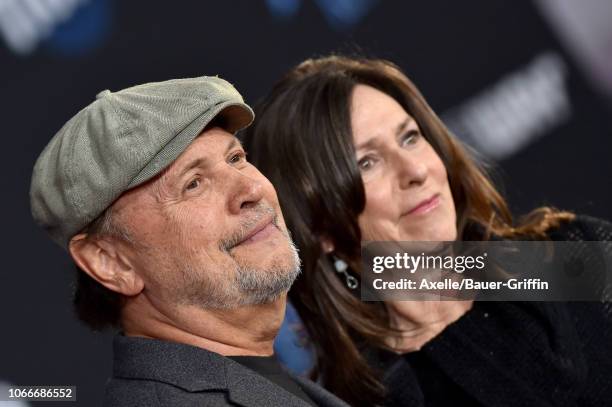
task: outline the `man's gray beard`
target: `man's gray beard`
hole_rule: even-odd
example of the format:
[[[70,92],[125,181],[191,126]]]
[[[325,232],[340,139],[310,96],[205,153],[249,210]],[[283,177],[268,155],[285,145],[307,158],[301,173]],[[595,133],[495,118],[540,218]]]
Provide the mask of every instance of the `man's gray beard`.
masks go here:
[[[275,216],[272,223],[285,235],[291,254],[291,264],[287,267],[277,264],[266,270],[255,269],[245,264],[241,264],[229,251],[241,240],[245,230],[249,230],[267,214],[274,211],[263,206],[257,209],[258,213],[248,224],[242,225],[241,231],[220,242],[219,248],[224,251],[236,261],[237,266],[233,272],[227,272],[228,275],[233,275],[233,279],[229,281],[220,281],[191,268],[183,269],[183,291],[178,293],[180,303],[197,306],[204,309],[230,309],[245,306],[269,303],[275,300],[288,291],[300,272],[301,266],[298,250],[292,240],[289,233],[281,230]]]
[[[245,306],[269,303],[275,300],[288,291],[300,272],[300,261],[297,249],[291,240],[288,241],[293,259],[288,268],[277,264],[268,270],[255,269],[239,263],[235,270],[226,274],[232,274],[234,278],[230,281],[221,281],[210,276],[203,276],[194,269],[184,270],[184,283],[182,292],[177,292],[179,302],[188,305],[194,305],[204,309],[230,309]]]
[[[288,291],[300,272],[300,260],[297,248],[287,235],[288,242],[290,246],[293,267],[288,270],[284,269],[278,265],[274,265],[272,269],[264,270],[256,270],[239,264],[236,271],[234,283],[241,295],[235,305],[239,306],[261,304],[272,302]]]

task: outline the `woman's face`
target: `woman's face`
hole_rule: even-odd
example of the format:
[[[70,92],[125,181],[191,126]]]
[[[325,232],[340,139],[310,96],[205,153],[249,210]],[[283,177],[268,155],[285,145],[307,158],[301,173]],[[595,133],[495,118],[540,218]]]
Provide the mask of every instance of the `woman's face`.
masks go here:
[[[455,208],[444,165],[435,151],[421,133],[416,121],[390,96],[372,87],[359,84],[354,88],[351,104],[351,123],[356,156],[365,188],[366,206],[359,219],[363,240],[428,241],[451,241],[457,238]]]

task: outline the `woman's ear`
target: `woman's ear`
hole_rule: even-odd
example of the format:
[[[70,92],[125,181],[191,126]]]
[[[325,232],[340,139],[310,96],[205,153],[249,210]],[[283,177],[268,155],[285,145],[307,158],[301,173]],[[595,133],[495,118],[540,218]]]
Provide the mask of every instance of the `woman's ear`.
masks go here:
[[[121,246],[115,242],[96,237],[92,238],[84,233],[73,236],[69,244],[69,251],[73,259],[80,269],[85,272],[95,280],[110,290],[120,293],[127,296],[133,296],[138,294],[144,289],[144,282],[132,266],[127,258],[123,255]]]
[[[329,254],[335,250],[335,247],[332,240],[329,237],[325,236],[321,236],[320,239],[321,243],[321,247],[323,251],[325,254]]]

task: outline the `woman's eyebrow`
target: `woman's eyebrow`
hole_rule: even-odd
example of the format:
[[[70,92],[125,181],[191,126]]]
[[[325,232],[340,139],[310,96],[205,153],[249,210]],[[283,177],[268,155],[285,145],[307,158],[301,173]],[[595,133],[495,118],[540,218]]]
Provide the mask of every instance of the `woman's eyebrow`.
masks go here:
[[[355,151],[359,151],[358,150],[370,148],[372,145],[376,144],[376,136],[374,136],[356,146],[355,147]]]
[[[410,117],[407,117],[406,119],[399,124],[396,128],[395,134],[396,136],[400,136],[405,130],[413,124],[415,123],[414,119]]]

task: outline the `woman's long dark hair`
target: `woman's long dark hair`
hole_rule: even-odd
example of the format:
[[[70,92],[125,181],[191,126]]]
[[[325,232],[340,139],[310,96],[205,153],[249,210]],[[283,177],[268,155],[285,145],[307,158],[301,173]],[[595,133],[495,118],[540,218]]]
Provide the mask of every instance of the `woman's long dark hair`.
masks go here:
[[[486,239],[491,233],[505,237],[527,236],[542,237],[549,228],[572,218],[572,214],[539,207],[514,228],[509,208],[483,169],[479,167],[431,109],[416,88],[397,66],[387,61],[330,56],[306,61],[294,68],[276,84],[269,95],[256,106],[256,121],[244,134],[245,146],[251,160],[275,186],[286,222],[299,249],[303,264],[303,272],[291,289],[290,297],[304,322],[316,351],[317,359],[316,374],[320,374],[325,386],[352,405],[374,405],[383,401],[384,388],[377,373],[367,362],[361,353],[364,347],[388,348],[384,339],[394,334],[384,304],[363,302],[353,295],[336,273],[329,257],[322,249],[321,242],[324,237],[334,243],[334,255],[348,262],[351,272],[359,276],[361,236],[357,220],[365,205],[365,194],[352,143],[350,105],[353,89],[358,84],[369,85],[393,97],[417,122],[424,136],[439,155],[446,168],[457,213],[457,235],[470,240],[468,225],[478,225],[488,233],[475,239]]]

